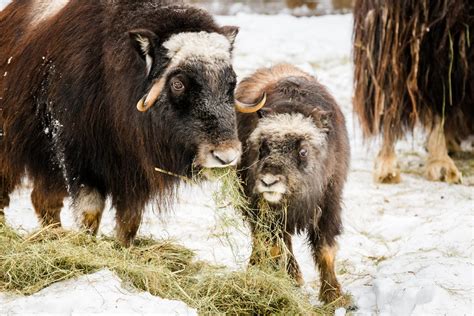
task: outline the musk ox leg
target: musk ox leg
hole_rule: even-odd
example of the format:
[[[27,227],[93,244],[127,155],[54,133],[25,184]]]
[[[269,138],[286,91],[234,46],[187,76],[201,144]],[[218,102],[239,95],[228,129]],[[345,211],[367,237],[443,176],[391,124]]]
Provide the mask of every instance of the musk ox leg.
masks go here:
[[[60,212],[63,206],[63,201],[67,194],[66,190],[62,184],[54,184],[38,179],[34,179],[34,187],[31,196],[31,200],[38,218],[43,227],[53,225],[61,226],[60,217]]]
[[[97,234],[98,229],[101,221],[102,215],[105,205],[105,199],[104,195],[100,193],[97,189],[85,186],[80,189],[78,193],[73,199],[73,207],[77,223],[84,229],[94,235]]]
[[[141,223],[144,205],[134,208],[123,208],[117,207],[116,220],[116,232],[118,240],[126,247],[128,247],[132,245],[135,238],[138,230]]]
[[[341,287],[337,279],[335,272],[335,257],[337,248],[335,242],[332,246],[327,243],[323,236],[322,238],[317,230],[318,229],[310,229],[308,235],[308,240],[310,244],[315,264],[318,266],[320,273],[320,281],[321,283],[319,295],[320,300],[325,303],[330,303],[342,297]]]
[[[394,145],[394,141],[388,136],[384,136],[382,147],[375,161],[374,172],[374,181],[377,183],[395,184],[400,182],[400,169],[395,152]]]
[[[285,268],[290,273],[289,260],[290,256],[287,250],[289,250],[285,240],[280,233],[276,232],[281,230],[276,229],[276,231],[270,230],[267,227],[262,229],[252,229],[252,251],[249,262],[249,266],[259,265],[257,266],[276,268],[274,269]],[[290,247],[291,245],[291,239],[290,241]]]
[[[450,133],[445,133],[446,144],[449,156],[450,155],[454,155],[462,153],[461,142],[458,138]]]
[[[9,195],[11,194],[15,187],[19,182],[19,178],[15,179],[12,179],[14,178],[8,176],[0,175],[0,222],[4,221],[5,214],[4,213],[4,209],[9,206],[10,202],[10,198]]]
[[[319,268],[320,274],[320,281],[321,283],[319,296],[320,300],[325,303],[329,303],[333,302],[338,299],[341,298],[342,294],[341,287],[337,279],[335,272],[335,264],[336,246],[330,246],[324,243],[317,248],[318,249],[313,249],[313,253],[314,259],[317,264]]]
[[[447,147],[446,140],[443,128],[443,124],[441,118],[436,118],[434,126],[430,132],[428,138],[428,153],[427,164],[425,174],[426,178],[431,181],[444,181],[444,182],[457,184],[462,182],[462,177],[461,173],[457,168],[453,160],[449,157]]]
[[[293,252],[292,237],[289,233],[284,233],[284,241],[286,246],[289,253],[288,256],[288,260],[287,269],[288,273],[296,282],[298,286],[300,286],[304,285],[304,280],[298,263],[295,257]]]

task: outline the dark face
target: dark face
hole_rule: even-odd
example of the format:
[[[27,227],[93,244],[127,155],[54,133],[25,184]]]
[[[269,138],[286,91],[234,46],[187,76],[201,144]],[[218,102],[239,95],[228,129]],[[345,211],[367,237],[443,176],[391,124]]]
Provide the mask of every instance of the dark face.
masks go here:
[[[234,92],[236,84],[236,77],[231,64],[231,51],[233,38],[236,34],[235,28],[226,28],[227,32],[232,32],[228,37],[217,33],[195,32],[179,33],[172,36],[166,41],[158,45],[156,39],[146,31],[141,30],[130,32],[136,46],[141,53],[150,83],[147,92],[137,105],[138,109],[143,112],[150,112],[156,122],[161,128],[172,132],[172,143],[185,149],[187,155],[192,154],[196,166],[210,168],[233,166],[239,162],[241,153],[241,145],[237,137],[236,118],[234,107]],[[157,61],[163,61],[160,65]]]
[[[253,185],[253,194],[260,195],[271,204],[277,205],[286,200],[290,201],[312,193],[320,184],[324,170],[324,165],[327,154],[327,142],[325,132],[321,130],[313,123],[312,119],[299,114],[281,114],[270,116],[261,120],[249,139],[252,152],[257,162],[250,167],[250,177],[256,181]]]
[[[196,61],[187,62],[173,69],[168,75],[162,98],[158,103],[165,103],[169,104],[175,132],[176,140],[185,142],[187,146],[195,149],[196,153],[195,163],[199,166],[211,168],[237,164],[240,158],[241,146],[237,138],[236,125],[236,117],[234,107],[234,91],[236,83],[236,76],[231,66],[224,63],[215,62],[215,63],[202,62]]]

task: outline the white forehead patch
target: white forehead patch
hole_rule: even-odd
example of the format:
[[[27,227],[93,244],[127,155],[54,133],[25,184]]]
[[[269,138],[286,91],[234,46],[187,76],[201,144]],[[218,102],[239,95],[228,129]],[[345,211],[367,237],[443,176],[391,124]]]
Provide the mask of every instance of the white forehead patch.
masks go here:
[[[36,25],[45,20],[46,20],[55,15],[64,7],[69,3],[69,0],[34,0],[31,5],[30,18],[30,23],[32,27],[36,26]]]
[[[225,36],[217,33],[199,32],[183,32],[172,36],[169,40],[166,41],[163,45],[168,51],[168,56],[175,65],[187,59],[196,57],[203,61],[214,62],[218,60],[230,63],[231,61],[231,44]]]
[[[253,143],[258,143],[262,136],[266,136],[273,140],[284,140],[289,134],[301,136],[316,147],[320,147],[326,140],[326,133],[316,126],[312,118],[307,117],[300,113],[290,114],[285,113],[285,114],[270,115],[261,119],[258,124],[256,129],[251,133],[249,140]]]

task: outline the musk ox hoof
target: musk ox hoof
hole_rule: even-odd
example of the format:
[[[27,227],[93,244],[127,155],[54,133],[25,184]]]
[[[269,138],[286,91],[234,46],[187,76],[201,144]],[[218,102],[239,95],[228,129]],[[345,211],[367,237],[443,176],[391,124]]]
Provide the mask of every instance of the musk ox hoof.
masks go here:
[[[290,268],[288,272],[288,273],[290,276],[294,281],[296,285],[296,286],[301,287],[305,284],[301,271],[300,272],[299,268]]]
[[[401,179],[400,174],[400,167],[398,163],[397,159],[395,155],[391,156],[383,156],[383,157],[379,155],[375,162],[374,172],[373,176],[376,183],[392,184],[400,183]]]
[[[428,180],[433,181],[439,181],[446,182],[452,184],[462,184],[462,175],[456,166],[453,161],[449,156],[439,158],[428,158],[427,165],[425,175]]]
[[[338,285],[333,286],[323,281],[323,283],[321,286],[319,296],[320,301],[324,302],[325,304],[329,304],[337,301],[338,302],[344,303],[344,298],[341,292],[340,286]],[[344,306],[343,304],[339,304],[337,305]]]
[[[302,287],[305,283],[301,273],[298,274],[293,276],[292,276],[295,282],[298,287]]]
[[[319,299],[326,304],[331,304],[335,309],[343,307],[344,308],[349,311],[354,311],[359,310],[357,306],[353,301],[352,297],[350,295],[341,293],[341,291],[339,290],[326,290],[325,294],[320,293],[320,295]]]

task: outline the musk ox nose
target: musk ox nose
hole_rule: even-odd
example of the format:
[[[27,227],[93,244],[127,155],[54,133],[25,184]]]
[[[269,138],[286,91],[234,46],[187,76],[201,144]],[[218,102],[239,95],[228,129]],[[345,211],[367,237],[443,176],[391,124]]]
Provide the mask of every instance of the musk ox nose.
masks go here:
[[[236,149],[232,149],[222,150],[212,150],[211,153],[215,159],[219,162],[224,166],[231,165],[236,165],[240,156],[240,151]]]
[[[209,144],[204,144],[200,146],[198,153],[197,160],[197,164],[205,168],[222,168],[237,165],[240,160],[242,149],[240,141],[236,140],[232,140],[221,143],[217,145]]]
[[[264,174],[260,179],[261,183],[266,187],[271,187],[275,185],[281,181],[281,176],[279,176],[268,174]]]

